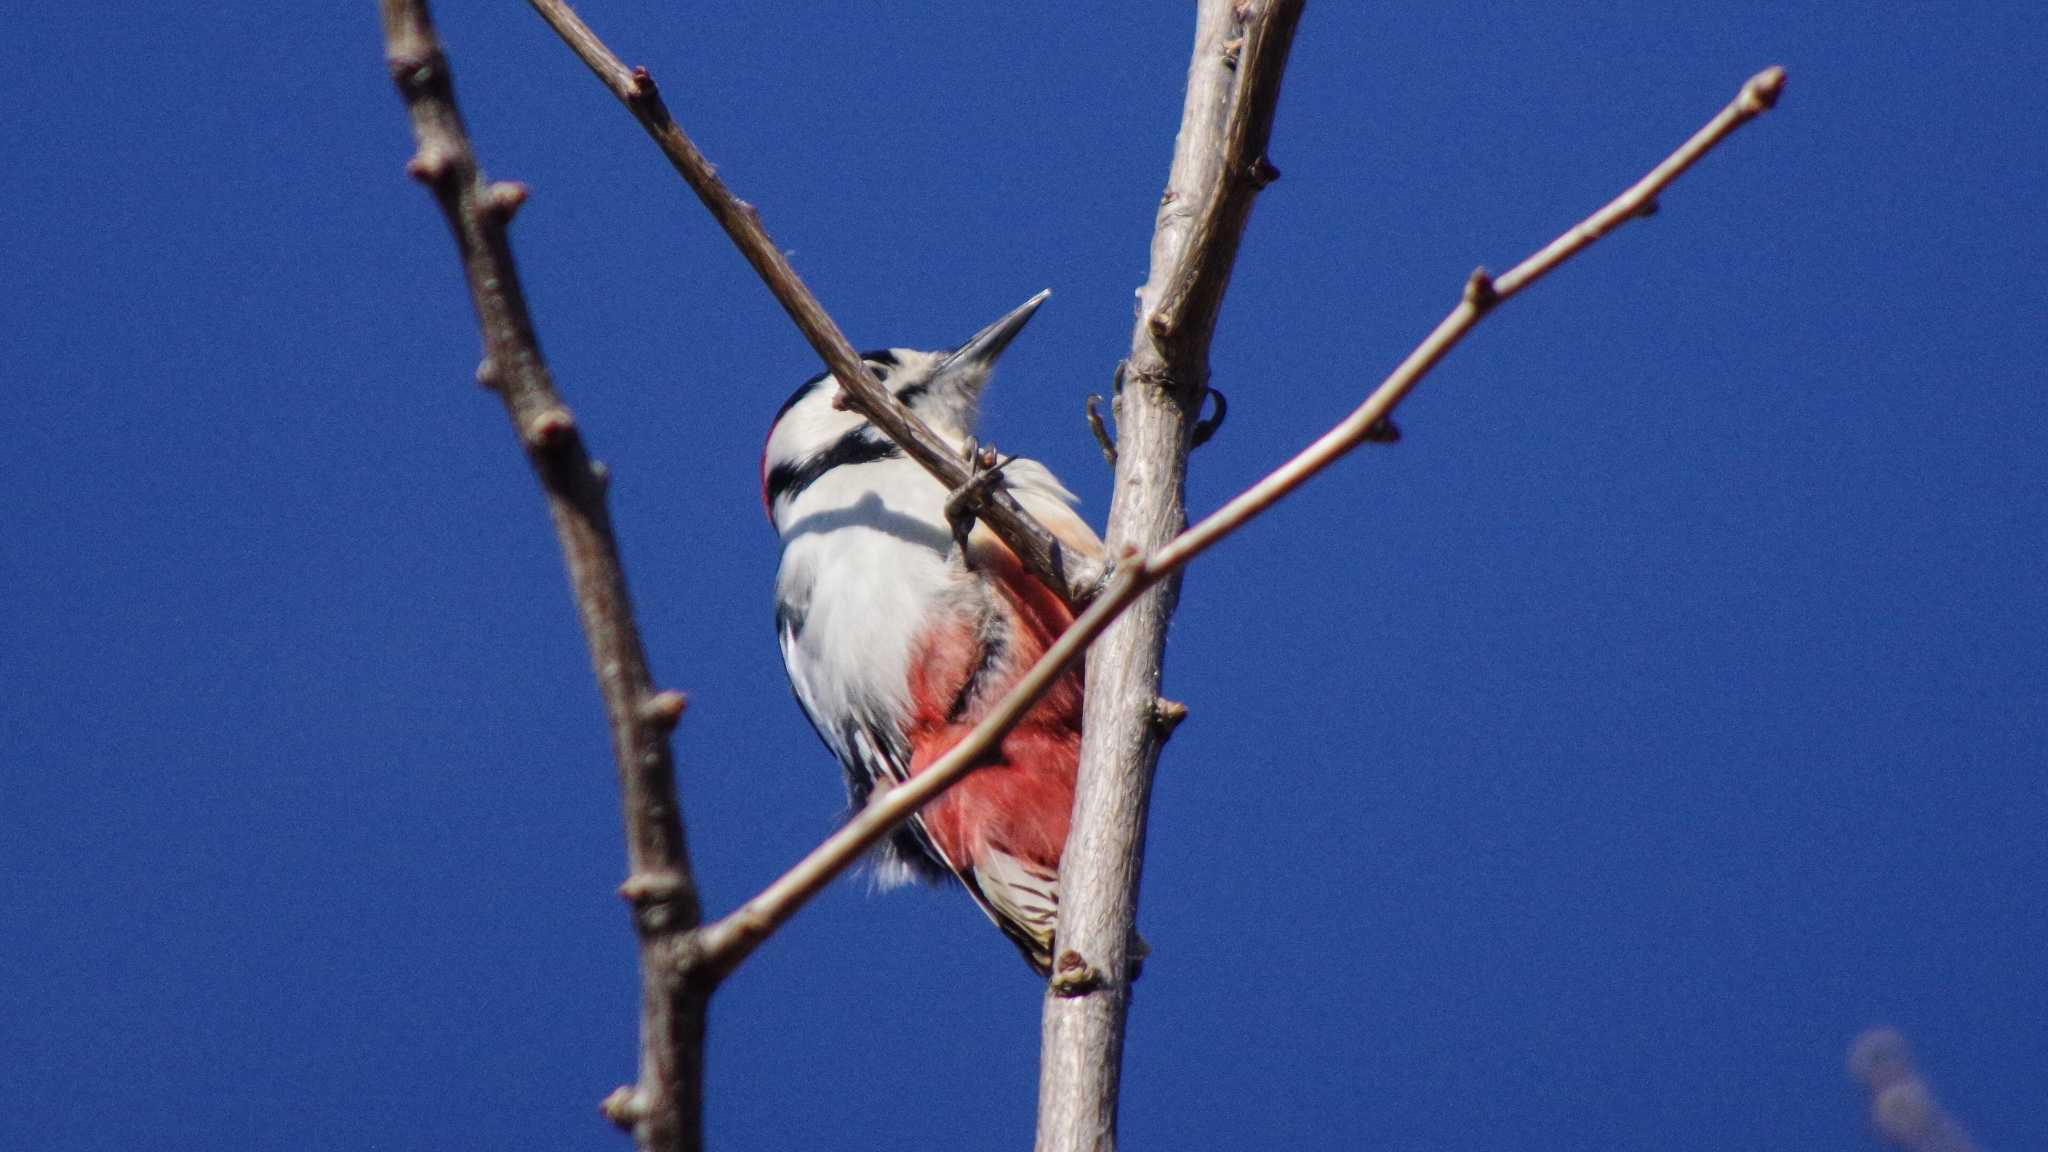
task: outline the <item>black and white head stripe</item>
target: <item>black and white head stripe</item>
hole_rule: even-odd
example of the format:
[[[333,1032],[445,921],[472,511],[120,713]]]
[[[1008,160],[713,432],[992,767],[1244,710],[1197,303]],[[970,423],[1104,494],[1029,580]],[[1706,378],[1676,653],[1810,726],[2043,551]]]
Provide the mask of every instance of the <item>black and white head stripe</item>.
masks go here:
[[[824,450],[812,454],[799,461],[784,461],[773,465],[764,481],[764,498],[771,507],[783,497],[793,498],[834,468],[902,457],[903,451],[870,426],[863,424],[843,435]]]
[[[857,412],[834,413],[834,421],[844,429],[815,451],[776,460],[763,477],[763,499],[770,512],[782,497],[794,498],[821,477],[836,467],[901,457],[902,452],[873,429]],[[833,380],[829,373],[819,373],[801,384],[778,409],[772,427],[779,428],[797,407],[830,389]],[[864,352],[861,357],[878,380],[886,382],[901,362],[897,352],[888,349]],[[775,444],[775,435],[771,432],[770,447]]]

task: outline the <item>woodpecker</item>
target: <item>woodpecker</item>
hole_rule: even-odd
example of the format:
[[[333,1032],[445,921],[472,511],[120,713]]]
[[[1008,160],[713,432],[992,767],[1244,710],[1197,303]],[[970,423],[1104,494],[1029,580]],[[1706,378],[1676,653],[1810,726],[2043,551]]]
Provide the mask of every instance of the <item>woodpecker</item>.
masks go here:
[[[777,413],[762,457],[763,501],[783,544],[776,586],[776,626],[793,693],[818,734],[841,763],[851,806],[919,773],[953,747],[1015,683],[1072,620],[1070,610],[984,525],[957,537],[947,515],[948,490],[858,413],[839,407],[839,381],[823,373],[801,385]],[[880,885],[957,880],[1041,975],[1050,971],[1060,860],[1068,834],[1080,740],[1083,678],[1076,667],[1049,690],[981,766],[915,815],[878,848],[873,864]],[[878,380],[957,450],[968,451],[993,365],[1050,291],[1039,294],[953,350],[925,351],[897,348],[862,354]],[[1103,544],[1074,510],[1075,499],[1041,463],[1014,457],[1000,465],[1009,492],[1066,547],[1083,556],[1100,557]]]

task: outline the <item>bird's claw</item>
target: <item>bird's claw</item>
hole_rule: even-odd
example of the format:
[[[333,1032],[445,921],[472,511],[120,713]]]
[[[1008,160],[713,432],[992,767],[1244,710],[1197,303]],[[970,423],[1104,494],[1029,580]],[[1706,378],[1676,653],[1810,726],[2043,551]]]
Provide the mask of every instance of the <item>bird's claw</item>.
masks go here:
[[[966,482],[948,494],[944,510],[954,541],[964,560],[967,555],[967,543],[977,517],[990,492],[1003,481],[1002,470],[1008,459],[1000,457],[992,445],[984,446],[970,438],[965,449],[970,474]]]
[[[1227,417],[1227,398],[1220,390],[1210,386],[1205,391],[1204,400],[1213,399],[1214,403],[1212,415],[1198,419],[1192,430],[1190,441],[1190,450],[1197,448],[1208,442],[1221,427]]]
[[[1099,407],[1102,402],[1101,396],[1090,394],[1085,401],[1085,410],[1088,423],[1106,461],[1114,469],[1117,459],[1117,448],[1106,426]]]

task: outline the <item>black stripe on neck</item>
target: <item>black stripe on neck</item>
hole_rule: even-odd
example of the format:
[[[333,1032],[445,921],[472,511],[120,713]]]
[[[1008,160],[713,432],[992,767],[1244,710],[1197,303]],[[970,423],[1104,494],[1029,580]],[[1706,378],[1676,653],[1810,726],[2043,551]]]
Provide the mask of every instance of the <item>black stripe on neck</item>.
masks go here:
[[[763,487],[770,507],[785,497],[793,499],[818,479],[835,468],[897,458],[903,455],[902,450],[868,426],[863,425],[843,435],[829,447],[797,463],[783,461],[770,470]]]

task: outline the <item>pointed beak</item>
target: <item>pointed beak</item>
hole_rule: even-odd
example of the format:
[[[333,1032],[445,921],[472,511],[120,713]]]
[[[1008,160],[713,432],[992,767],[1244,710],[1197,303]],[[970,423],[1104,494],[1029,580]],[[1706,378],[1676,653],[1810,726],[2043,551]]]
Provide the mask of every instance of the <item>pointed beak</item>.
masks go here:
[[[1040,306],[1052,293],[1046,288],[994,323],[984,328],[950,355],[939,367],[935,375],[966,368],[984,368],[992,364],[1026,325]]]

